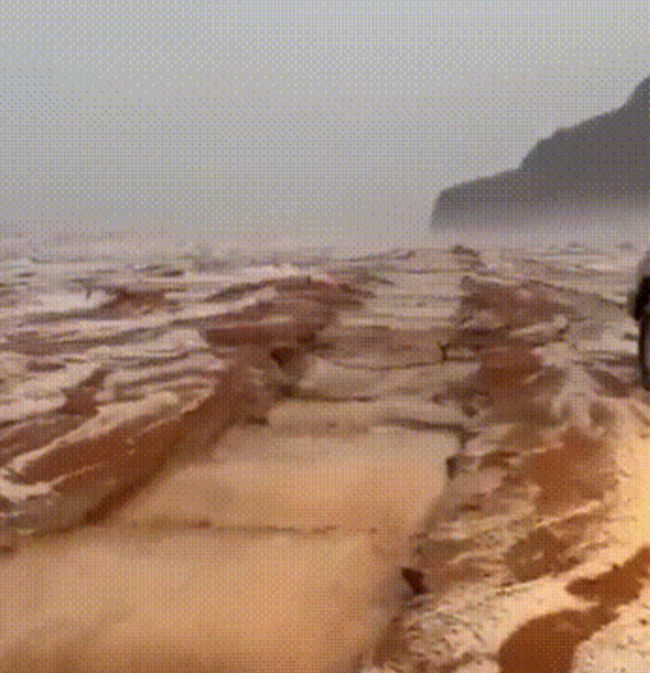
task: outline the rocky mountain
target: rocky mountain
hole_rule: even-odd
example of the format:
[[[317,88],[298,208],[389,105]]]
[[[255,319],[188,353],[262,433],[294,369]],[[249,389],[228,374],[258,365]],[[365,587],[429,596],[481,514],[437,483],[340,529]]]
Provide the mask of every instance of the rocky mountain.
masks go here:
[[[559,129],[550,137],[540,140],[516,169],[453,186],[441,192],[434,206],[432,223],[460,223],[469,219],[494,216],[501,217],[536,211],[548,214],[559,211],[588,209],[642,207],[650,204],[650,76],[639,84],[623,106],[570,127]]]

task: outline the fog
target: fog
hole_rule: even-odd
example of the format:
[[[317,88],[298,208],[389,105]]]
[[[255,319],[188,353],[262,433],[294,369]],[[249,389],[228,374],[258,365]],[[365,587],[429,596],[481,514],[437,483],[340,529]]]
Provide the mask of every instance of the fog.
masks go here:
[[[643,2],[515,2],[503,0],[423,1],[226,0],[222,2],[161,0],[135,3],[7,0],[0,9],[0,62],[5,94],[0,109],[3,167],[1,226],[27,232],[102,229],[160,229],[199,237],[216,232],[241,238],[261,236],[311,239],[354,234],[394,241],[428,229],[431,206],[440,190],[454,183],[514,167],[540,137],[622,104],[637,83],[650,73],[650,59],[646,47],[647,4]]]

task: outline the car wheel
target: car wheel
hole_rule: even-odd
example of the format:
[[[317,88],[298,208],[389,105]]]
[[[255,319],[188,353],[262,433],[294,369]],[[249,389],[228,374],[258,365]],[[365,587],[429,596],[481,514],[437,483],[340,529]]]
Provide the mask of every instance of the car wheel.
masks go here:
[[[646,389],[650,391],[650,314],[647,308],[640,315],[638,351],[642,386]]]

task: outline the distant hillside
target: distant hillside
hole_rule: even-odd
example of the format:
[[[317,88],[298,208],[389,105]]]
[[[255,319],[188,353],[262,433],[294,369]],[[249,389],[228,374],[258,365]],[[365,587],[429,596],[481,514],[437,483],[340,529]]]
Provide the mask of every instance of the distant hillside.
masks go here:
[[[508,217],[531,209],[549,213],[559,209],[579,210],[583,208],[643,206],[650,203],[650,77],[639,84],[623,107],[587,120],[572,127],[558,130],[550,137],[539,141],[523,160],[518,168],[492,176],[456,185],[442,191],[434,205],[432,224],[461,222],[481,216]]]

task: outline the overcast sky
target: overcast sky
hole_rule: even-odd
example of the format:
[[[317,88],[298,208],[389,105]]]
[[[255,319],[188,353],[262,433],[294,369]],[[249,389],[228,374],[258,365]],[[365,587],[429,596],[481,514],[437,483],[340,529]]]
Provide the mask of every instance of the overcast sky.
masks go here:
[[[637,83],[650,75],[649,2],[643,0],[5,0],[0,3],[0,135],[2,222],[20,221],[32,226],[91,226],[172,223],[178,230],[214,227],[243,233],[257,229],[284,234],[341,229],[426,230],[433,201],[442,187],[516,166],[536,141],[555,130],[622,105]]]

